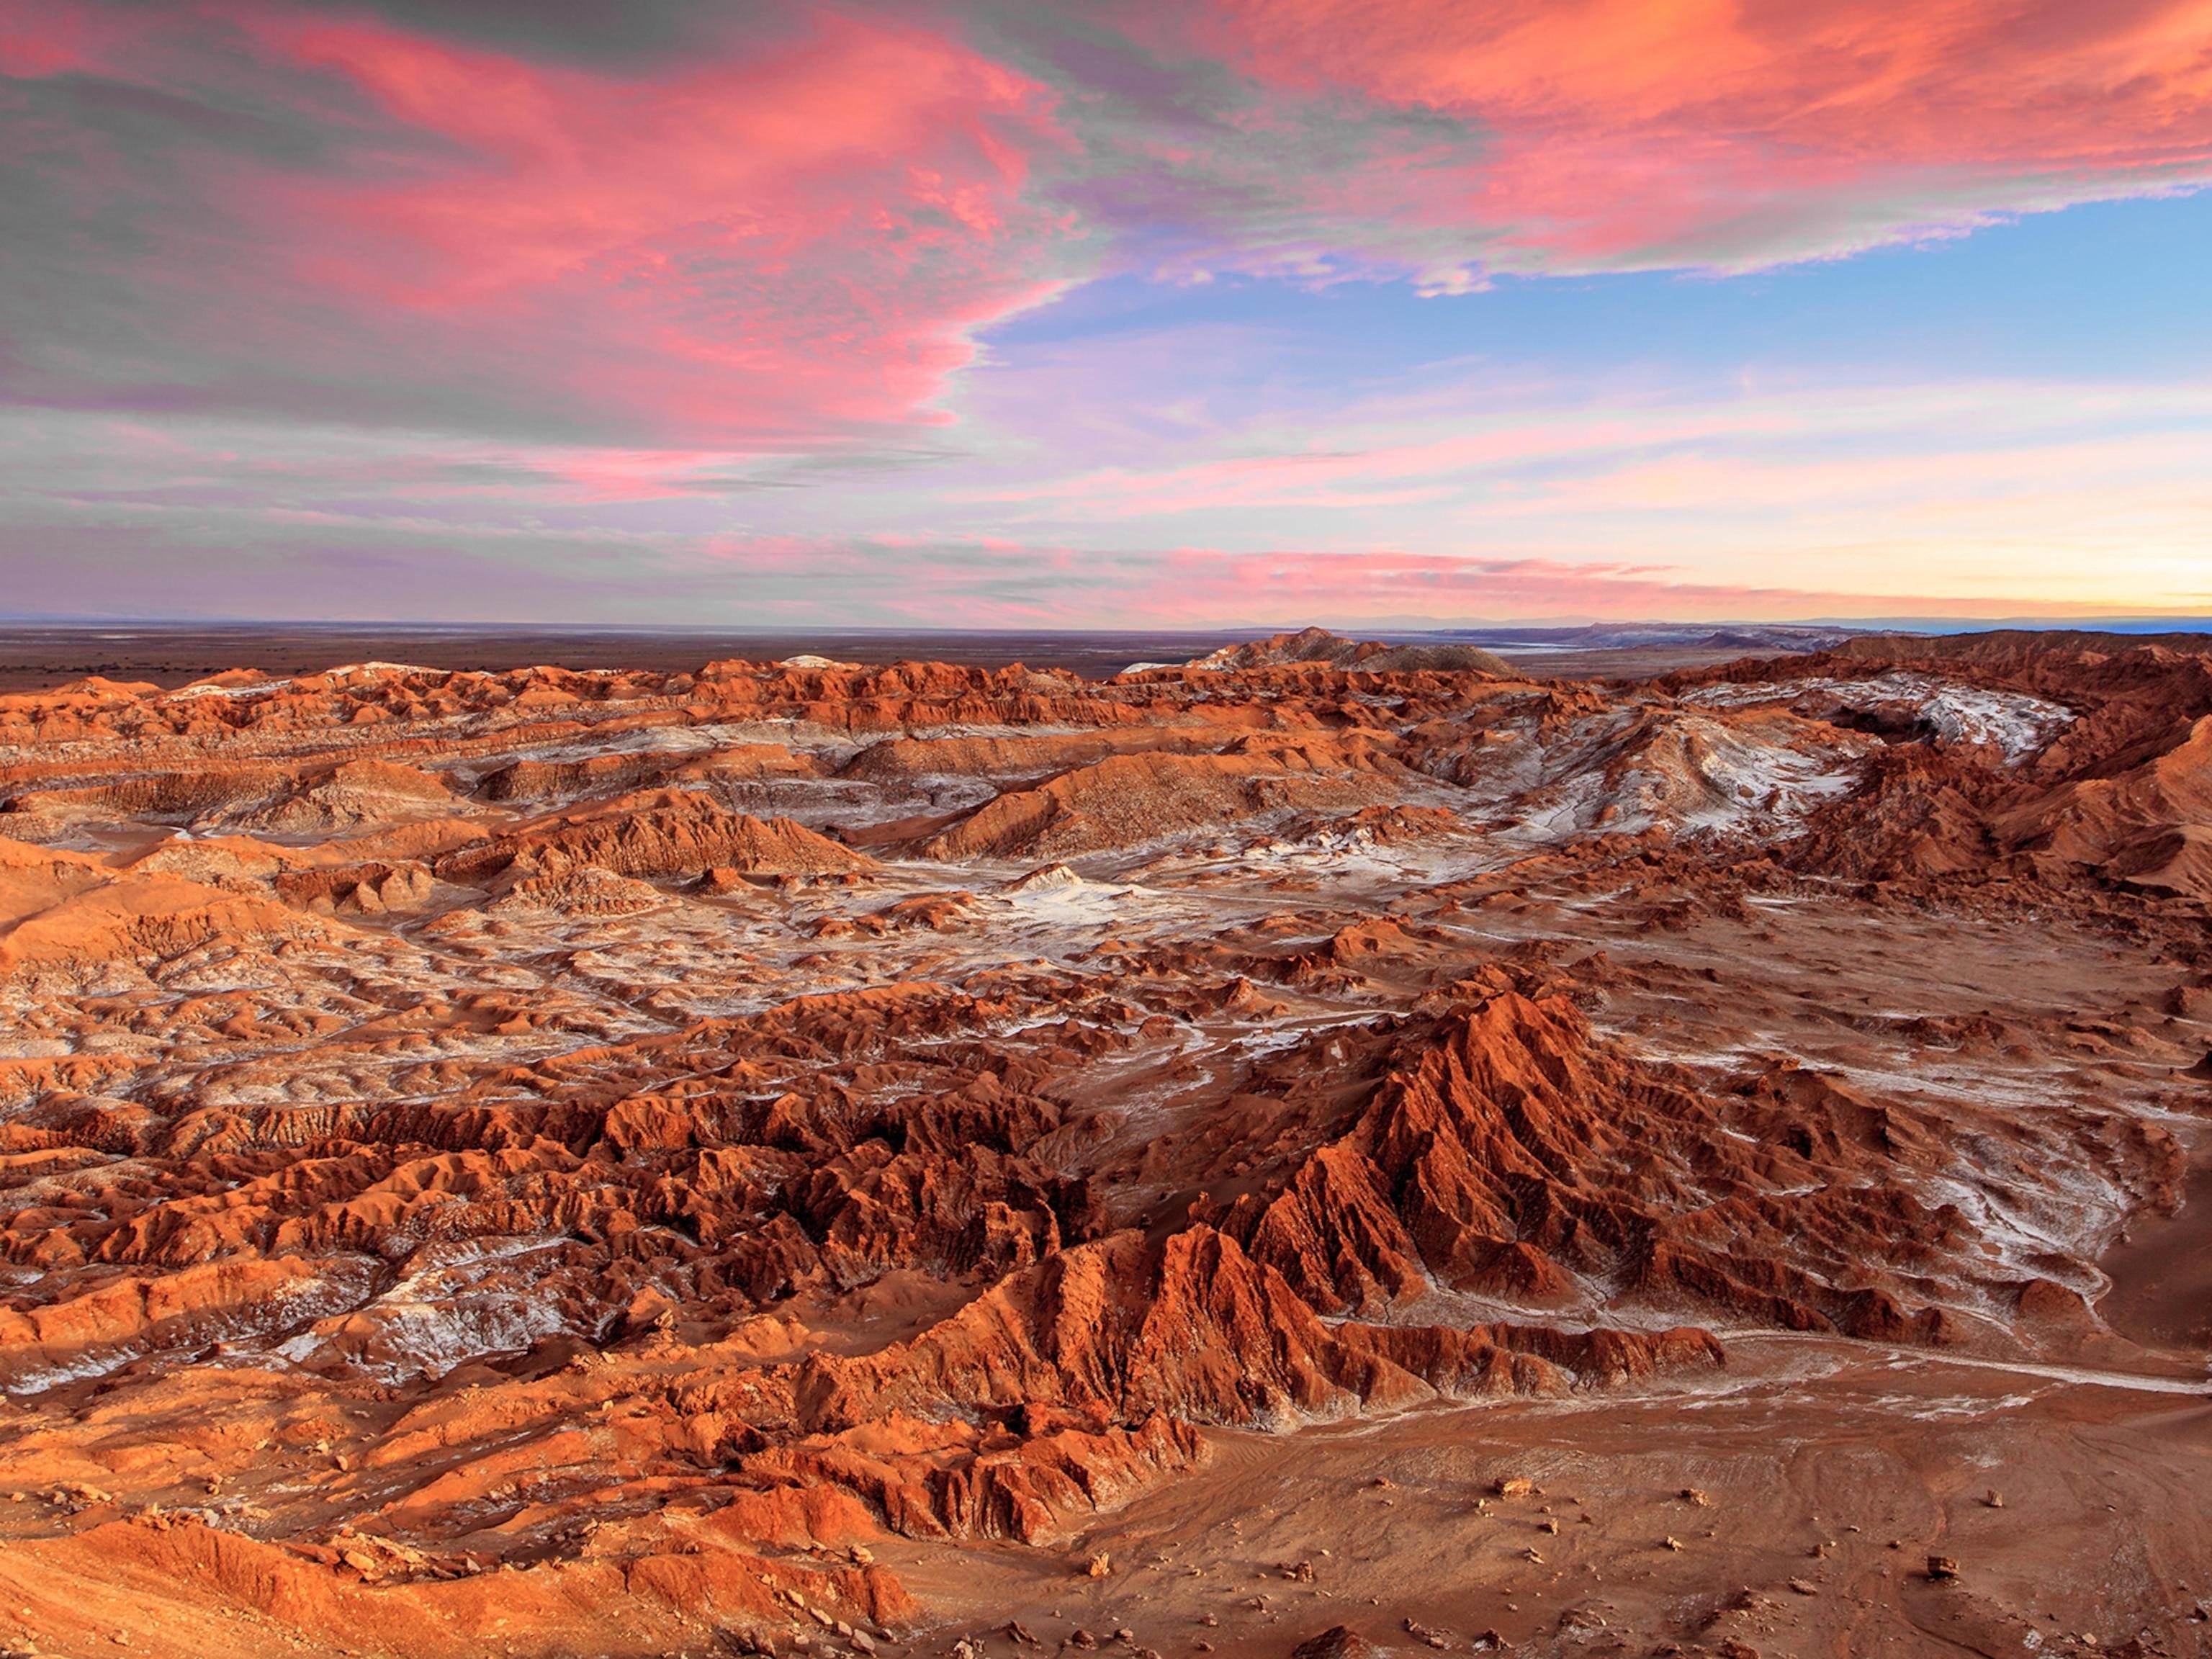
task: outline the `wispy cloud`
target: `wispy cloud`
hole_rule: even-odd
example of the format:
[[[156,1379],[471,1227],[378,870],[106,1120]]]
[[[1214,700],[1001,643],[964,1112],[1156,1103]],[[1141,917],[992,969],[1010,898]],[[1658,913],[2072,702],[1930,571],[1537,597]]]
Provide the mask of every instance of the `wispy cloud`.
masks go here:
[[[2116,0],[2100,5],[1985,0],[1826,0],[1793,5],[1735,0],[1567,0],[1536,7],[1504,0],[1225,0],[1188,14],[1191,37],[1271,89],[1354,94],[1378,106],[1482,125],[1494,140],[1480,158],[1437,168],[1428,153],[1410,150],[1385,179],[1389,222],[1358,235],[1364,179],[1316,178],[1316,201],[1331,203],[1340,243],[1403,261],[1439,287],[1479,281],[1487,270],[1747,270],[1970,228],[1996,215],[2203,182],[2212,167],[2212,8],[2203,0]],[[1417,178],[1409,199],[1389,189]]]
[[[633,31],[657,51],[582,53],[521,7],[346,9],[257,0],[0,0],[0,140],[6,142],[11,328],[0,395],[76,407],[242,410],[541,435],[798,447],[931,419],[947,378],[973,361],[975,329],[1111,269],[1386,276],[1462,289],[1495,272],[1754,268],[1975,225],[1995,215],[2191,185],[2212,175],[2212,5],[2203,0],[2021,6],[1996,0],[1841,0],[1810,6],[1645,0],[1281,0],[1038,8],[993,5],[642,9]]]
[[[1509,273],[1757,272],[2097,199],[2186,191],[2212,177],[2212,0],[956,0],[534,7],[498,0],[0,0],[0,545],[15,605],[71,607],[148,550],[128,589],[184,606],[392,607],[396,570],[449,590],[410,602],[497,611],[522,602],[732,616],[803,604],[803,565],[838,582],[815,602],[917,617],[1247,619],[1314,604],[1348,616],[1555,608],[1811,606],[1833,595],[2155,606],[2202,603],[2209,415],[2185,372],[2166,382],[1667,360],[1610,371],[1426,355],[1412,370],[1343,349],[1309,374],[1285,367],[1322,325],[1117,330],[1083,344],[1021,343],[1008,322],[1084,285],[1229,293],[1243,281],[1326,298],[1362,283],[1463,295]]]
[[[1378,398],[1168,441],[1163,465],[1092,469],[1083,441],[935,454],[916,467],[829,469],[750,453],[519,445],[356,430],[45,416],[0,423],[0,515],[20,544],[18,594],[39,588],[64,610],[107,579],[71,550],[134,534],[190,554],[198,607],[283,592],[388,611],[390,561],[417,559],[437,580],[410,605],[513,607],[605,580],[597,612],[732,621],[802,607],[896,621],[1243,622],[1292,617],[1306,605],[1335,616],[1801,615],[1843,610],[2196,609],[2212,605],[2203,547],[2212,544],[2212,395],[2203,389],[2018,381],[1806,385],[1755,392],[1690,387],[1583,404],[1565,387],[1538,404],[1524,387],[1501,414],[1479,381],[1462,399]],[[561,576],[542,591],[514,578],[519,568]],[[290,548],[293,568],[274,580],[266,568]]]
[[[704,56],[645,76],[525,59],[363,17],[228,0],[145,9],[46,0],[11,6],[0,51],[13,207],[9,296],[28,318],[2,389],[18,400],[94,408],[252,410],[468,430],[805,446],[917,417],[948,374],[971,360],[970,329],[1053,291],[1066,216],[1030,190],[1030,155],[1055,148],[1051,90],[942,33],[896,19],[802,10],[768,43],[707,41]]]

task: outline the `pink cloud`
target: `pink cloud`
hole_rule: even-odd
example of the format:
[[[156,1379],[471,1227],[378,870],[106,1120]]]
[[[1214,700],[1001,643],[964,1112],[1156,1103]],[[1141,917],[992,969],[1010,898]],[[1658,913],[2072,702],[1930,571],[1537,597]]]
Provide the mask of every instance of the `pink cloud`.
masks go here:
[[[183,168],[240,257],[217,273],[180,258],[125,273],[149,292],[179,298],[177,331],[228,368],[259,358],[263,372],[336,383],[409,384],[434,422],[443,387],[478,371],[471,392],[633,433],[682,434],[688,442],[798,443],[913,416],[972,355],[971,329],[1050,290],[1048,246],[1066,224],[1028,193],[1031,152],[1058,145],[1048,89],[944,35],[896,20],[813,12],[787,37],[645,77],[524,60],[371,22],[238,0],[167,6],[118,31],[109,12],[80,0],[7,8],[0,66],[18,77],[88,73],[216,108],[246,103],[313,136],[316,164],[228,150],[161,163]]]
[[[2197,612],[2212,601],[2203,550],[2212,520],[2201,465],[2212,399],[2195,387],[2129,398],[2115,429],[2106,387],[2008,384],[1959,392],[1936,386],[1797,397],[1780,406],[1674,409],[1676,430],[1713,434],[1673,447],[1577,448],[1594,429],[1554,410],[1555,449],[1516,459],[1498,487],[1397,514],[1358,505],[1338,481],[1273,513],[1234,502],[1146,526],[1102,524],[1087,495],[1061,518],[953,507],[905,479],[839,474],[823,490],[767,487],[739,498],[715,487],[735,466],[725,454],[422,441],[413,434],[188,425],[176,429],[78,414],[0,420],[0,472],[18,480],[1,522],[16,602],[76,611],[179,605],[215,614],[390,616],[397,602],[429,616],[927,626],[1200,627],[1314,622],[1375,627],[1466,619]],[[1383,463],[1399,468],[1423,447],[1401,444]],[[774,462],[787,479],[813,464]]]
[[[1489,153],[1458,164],[1430,168],[1417,153],[1378,185],[1402,222],[1370,228],[1369,242],[1383,254],[1425,246],[1435,276],[1449,276],[1450,240],[1421,241],[1419,228],[1468,232],[1467,264],[1531,270],[1757,264],[1844,252],[1986,216],[2212,178],[2212,3],[2192,0],[1218,0],[1188,25],[1188,50],[1222,57],[1279,92],[1346,92],[1389,107],[1432,111],[1490,132]],[[1356,227],[1375,180],[1321,177],[1308,198],[1324,218]],[[1185,26],[1157,24],[1156,38],[1171,43]]]
[[[58,206],[11,256],[40,262],[33,313],[0,358],[0,389],[25,403],[227,411],[658,448],[809,450],[948,416],[943,397],[984,327],[1118,261],[1296,272],[1408,272],[1437,288],[1475,283],[1487,271],[1748,266],[1837,253],[2019,210],[2212,179],[2212,0],[1141,0],[1092,9],[764,3],[700,11],[693,51],[644,60],[516,55],[353,9],[266,0],[0,0],[0,76],[25,87],[92,81],[133,99],[55,97],[10,129],[17,164]],[[1165,506],[1280,501],[1328,489],[1340,502],[1404,505],[1409,486],[1346,490],[1323,459],[1215,465]],[[592,488],[646,496],[663,487],[635,468],[600,469]],[[1409,454],[1406,477],[1446,459]]]
[[[1466,418],[1476,429],[1415,438],[1359,431],[1351,423],[1300,448],[1206,460],[1144,473],[1120,468],[971,493],[964,499],[1000,503],[1041,502],[1106,518],[1133,518],[1226,508],[1321,507],[1341,508],[1436,499],[1473,476],[1508,474],[1518,465],[1562,461],[1757,430],[1777,435],[1790,425],[1788,416],[1711,408],[1612,413],[1516,411],[1510,417]]]
[[[1164,626],[1178,617],[1229,624],[1249,619],[1265,623],[1322,617],[1346,624],[1384,619],[1589,617],[1594,619],[1785,620],[1816,616],[2077,615],[2123,609],[2029,600],[1981,601],[1905,591],[1884,592],[1702,580],[1680,567],[1571,562],[1539,557],[1465,558],[1394,551],[1238,554],[1188,548],[1163,556],[1126,608],[1129,620]]]
[[[1121,551],[939,542],[902,549],[894,559],[879,545],[806,537],[718,539],[696,550],[697,568],[727,568],[735,581],[852,592],[852,606],[837,621],[908,622],[918,626],[1208,629],[1252,625],[1420,626],[1454,619],[1790,620],[1817,616],[2083,616],[2125,614],[2126,607],[2030,599],[1966,600],[1938,593],[1708,581],[1678,566],[1530,557],[1464,557],[1389,550],[1237,551],[1208,547]],[[805,609],[819,621],[819,602]]]

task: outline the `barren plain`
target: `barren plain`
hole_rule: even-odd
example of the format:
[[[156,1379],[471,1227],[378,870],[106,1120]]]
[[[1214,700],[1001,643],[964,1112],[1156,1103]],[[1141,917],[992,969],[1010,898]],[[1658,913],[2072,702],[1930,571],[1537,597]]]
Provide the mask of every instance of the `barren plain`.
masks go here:
[[[235,668],[173,687],[93,678],[0,697],[0,1644],[46,1655],[707,1656],[1362,1655],[2203,1654],[2212,1644],[2212,641],[2056,635],[1885,638],[1632,680],[1548,678],[1465,646],[1363,647],[1310,632],[1094,679],[1060,667],[726,660],[693,669]]]

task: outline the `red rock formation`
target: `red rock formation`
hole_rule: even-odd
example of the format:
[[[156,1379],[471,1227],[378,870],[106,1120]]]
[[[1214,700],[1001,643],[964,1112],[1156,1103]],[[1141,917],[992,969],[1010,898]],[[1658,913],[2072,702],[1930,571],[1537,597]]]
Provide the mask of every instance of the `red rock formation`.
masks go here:
[[[1994,815],[1994,833],[2007,848],[2027,851],[2041,861],[2089,867],[2112,879],[2135,885],[2212,899],[2212,713],[2191,720],[2185,736],[2139,765],[2069,781],[2046,794],[2008,805]]]
[[[588,865],[617,875],[652,878],[699,877],[715,866],[761,874],[859,873],[873,867],[873,860],[787,819],[760,820],[728,811],[702,793],[668,790],[621,797],[535,825],[439,860],[436,873],[449,880],[482,882],[523,873],[557,876]]]
[[[0,1486],[117,1486],[137,1504],[203,1508],[228,1526],[111,1524],[98,1498],[35,1547],[55,1583],[164,1574],[167,1595],[242,1600],[320,1639],[374,1615],[432,1652],[493,1617],[550,1650],[581,1596],[658,1621],[650,1651],[828,1630],[842,1646],[921,1613],[871,1548],[1094,1533],[1133,1497],[1248,1455],[1251,1432],[1459,1402],[1692,1386],[1731,1359],[1713,1329],[2077,1358],[2105,1342],[2095,1256],[2130,1214],[2177,1201],[2185,1159],[2167,1128],[2200,1054],[2211,684],[2201,654],[2104,641],[1864,647],[1635,686],[1518,681],[1486,664],[1290,637],[1224,664],[1085,682],[1018,669],[719,663],[693,674],[455,673],[368,664],[281,682],[241,673],[177,692],[96,683],[0,700]],[[2005,970],[1958,1007],[1884,952],[1924,905],[1979,951],[2051,951],[2067,972],[2014,994]],[[2032,744],[1959,740],[1928,712],[1935,696],[2039,698]]]
[[[1814,823],[1814,841],[1791,852],[1793,863],[1877,878],[2032,874],[2063,890],[2088,872],[2103,880],[2199,898],[2209,896],[2206,848],[2212,808],[2212,661],[2201,635],[2138,641],[2090,635],[2000,633],[1934,640],[1902,636],[1855,640],[1832,654],[1732,665],[1669,679],[1670,687],[1818,682],[1902,668],[1957,677],[1970,688],[2027,693],[2065,704],[2073,719],[2014,767],[1992,767],[1987,757],[1930,749],[1921,730],[1902,716],[1885,735],[1899,744],[1878,761],[1862,787]]]
[[[1379,641],[1357,641],[1311,627],[1224,648],[1196,660],[1192,667],[1218,672],[1237,672],[1316,665],[1373,673],[1396,673],[1423,671],[1480,673],[1503,678],[1516,677],[1511,665],[1490,652],[1469,645],[1438,643],[1389,646]]]
[[[1174,834],[1217,826],[1274,810],[1361,806],[1382,791],[1374,775],[1377,757],[1364,746],[1321,739],[1264,746],[1245,738],[1233,752],[1206,756],[1122,755],[1067,772],[1036,787],[1001,795],[957,825],[933,837],[921,849],[926,856],[945,860],[983,857],[1043,859],[1131,847]]]
[[[141,965],[212,945],[231,948],[276,940],[327,938],[327,929],[281,904],[172,877],[131,875],[86,889],[21,921],[0,940],[0,977],[79,969],[110,963]]]

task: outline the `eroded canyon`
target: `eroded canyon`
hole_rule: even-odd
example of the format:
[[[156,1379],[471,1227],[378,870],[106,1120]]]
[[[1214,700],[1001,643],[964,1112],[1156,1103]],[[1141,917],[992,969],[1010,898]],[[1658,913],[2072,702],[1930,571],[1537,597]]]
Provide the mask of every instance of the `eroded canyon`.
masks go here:
[[[1551,678],[1462,646],[1363,647],[1311,633],[1111,676],[933,663],[716,662],[692,672],[428,670],[375,661],[283,678],[240,668],[177,689],[90,679],[0,700],[0,1640],[32,1653],[566,1655],[1119,1652],[1280,1656],[1341,1626],[1322,1649],[1661,1654],[2203,1652],[2212,1624],[2212,643],[2057,635],[1881,638],[1637,681]]]

